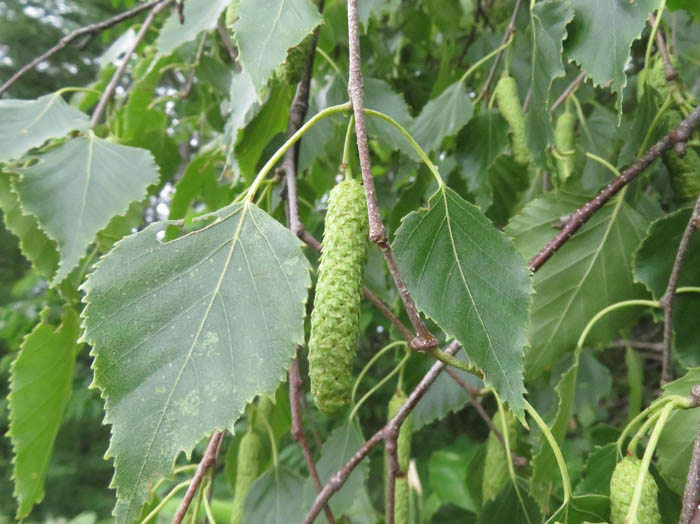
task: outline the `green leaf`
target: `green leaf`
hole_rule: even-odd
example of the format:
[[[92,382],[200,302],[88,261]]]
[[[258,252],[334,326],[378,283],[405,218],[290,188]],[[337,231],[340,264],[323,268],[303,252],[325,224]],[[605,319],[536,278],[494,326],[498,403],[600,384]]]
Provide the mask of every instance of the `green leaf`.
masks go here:
[[[585,524],[592,523],[607,522],[610,502],[609,497],[595,494],[581,495],[573,496],[566,505],[553,514],[545,523],[549,524],[559,523],[564,524]]]
[[[36,270],[49,280],[54,274],[59,264],[59,257],[55,242],[48,237],[40,228],[37,219],[32,215],[23,213],[20,204],[18,195],[12,189],[11,185],[14,175],[0,173],[0,207],[3,212],[3,218],[6,228],[19,238],[21,251],[27,259],[31,261]]]
[[[682,236],[692,213],[692,208],[685,208],[676,211],[652,223],[646,237],[634,255],[634,270],[635,280],[644,284],[657,300],[664,295]],[[675,353],[686,366],[700,366],[700,353],[697,346],[697,320],[700,316],[700,296],[695,293],[677,295],[674,300],[673,315],[674,334],[673,341]],[[689,286],[700,286],[700,237],[697,233],[691,236],[679,275],[678,287]]]
[[[35,100],[26,100],[8,99],[0,100],[0,162],[16,158],[33,148],[40,146],[47,140],[51,138],[61,137],[74,130],[81,131],[87,129],[89,122],[88,116],[67,104],[61,96],[60,91],[39,98]]]
[[[160,55],[168,55],[181,45],[196,38],[201,31],[208,31],[215,28],[219,17],[231,0],[187,0],[184,4],[184,24],[180,24],[178,12],[174,8],[160,31],[156,44],[158,51]]]
[[[85,284],[84,338],[93,345],[95,384],[106,398],[106,422],[112,424],[112,438],[108,454],[116,459],[113,484],[117,489],[116,522],[130,522],[139,515],[149,481],[168,474],[179,451],[189,452],[202,437],[217,428],[232,427],[248,402],[260,393],[273,392],[283,377],[297,345],[302,343],[306,296],[310,284],[309,267],[297,238],[268,215],[250,203],[231,205],[203,217],[209,225],[165,244],[158,239],[172,222],[159,222],[119,242],[111,253],[102,259]]]
[[[508,482],[508,484],[495,499],[486,504],[479,513],[477,524],[501,524],[506,522],[510,524],[534,524],[542,521],[542,516],[536,502],[528,493],[526,480],[518,479],[516,485],[512,482]]]
[[[526,376],[533,378],[552,366],[562,356],[574,348],[582,331],[593,316],[606,306],[616,302],[639,297],[641,290],[632,282],[630,254],[637,246],[647,226],[647,220],[622,199],[618,197],[595,214],[552,258],[546,266],[535,274],[534,281],[535,292],[530,335],[531,346],[525,356]],[[569,214],[585,202],[587,198],[563,192],[554,192],[533,201],[505,229],[514,239],[516,247],[529,260],[558,232],[554,228],[560,221],[561,217]],[[640,314],[639,308],[627,308],[600,320],[589,335],[587,344],[604,343]]]
[[[147,186],[158,182],[158,172],[150,153],[140,149],[119,145],[97,137],[91,133],[87,137],[70,140],[40,156],[38,163],[20,170],[20,180],[13,186],[20,198],[22,208],[37,217],[40,226],[50,238],[56,240],[61,257],[59,267],[52,281],[52,285],[60,283],[78,263],[97,233],[107,225],[114,215],[126,213],[131,202],[141,200],[146,194]]]
[[[310,0],[241,0],[238,11],[239,17],[234,25],[235,37],[240,53],[240,59],[244,69],[248,74],[257,93],[261,93],[275,69],[286,60],[286,53],[289,48],[298,45],[322,20],[317,8]]]
[[[572,20],[574,15],[570,0],[546,0],[535,4],[531,12],[530,38],[531,52],[530,84],[531,88],[530,108],[525,116],[528,146],[537,162],[543,165],[545,158],[545,150],[553,141],[551,116],[548,106],[551,85],[555,78],[564,76],[565,72],[562,62],[563,42],[567,35],[566,26]]]
[[[473,104],[462,82],[458,81],[449,86],[436,98],[429,101],[423,108],[414,122],[412,133],[415,139],[428,153],[439,148],[444,138],[455,134],[467,124],[473,115],[474,109]]]
[[[523,411],[523,353],[529,316],[530,295],[532,289],[525,262],[508,239],[493,226],[477,207],[465,201],[451,189],[442,186],[429,200],[428,208],[409,214],[397,232],[394,245],[397,261],[418,306],[436,321],[447,334],[456,337],[464,347],[470,361],[483,370],[485,384],[493,387],[519,416]]]
[[[302,499],[304,482],[302,477],[283,466],[271,467],[257,479],[251,487],[244,503],[244,510],[242,524],[289,524],[303,521],[306,513],[302,504]]]
[[[658,6],[658,0],[638,0],[631,2],[624,0],[573,0],[575,17],[569,31],[570,35],[567,41],[567,57],[578,63],[595,85],[604,85],[611,81],[611,91],[617,93],[616,107],[621,114],[623,89],[626,85],[625,65],[629,59],[631,44],[640,36],[650,12]]]
[[[429,465],[429,472],[430,484],[442,503],[450,503],[470,511],[475,511],[478,507],[477,501],[467,486],[468,467],[480,447],[471,443],[469,449],[456,451],[443,449],[435,451],[431,454]]]
[[[504,226],[513,215],[522,205],[522,199],[529,186],[528,176],[524,171],[523,166],[519,164],[510,155],[499,155],[487,170],[488,181],[493,193],[492,203],[485,214],[498,226]]]
[[[12,365],[10,379],[10,393],[8,397],[10,412],[10,424],[8,434],[12,442],[14,453],[14,495],[18,500],[17,518],[22,519],[29,514],[33,506],[44,498],[44,481],[52,453],[54,441],[58,432],[66,405],[71,394],[74,363],[80,345],[75,342],[80,333],[77,313],[67,305],[63,310],[61,326],[56,327],[47,322],[48,309],[42,313],[42,320],[24,340],[18,356]]]
[[[386,81],[368,78],[364,81],[365,93],[364,103],[366,108],[378,110],[390,116],[405,128],[410,129],[413,121],[408,106],[401,95],[393,91],[390,85]],[[390,146],[391,148],[400,150],[409,156],[417,160],[418,156],[406,139],[394,126],[383,120],[376,118],[367,118],[367,131],[370,136],[374,137]]]
[[[675,11],[683,9],[687,10],[690,13],[696,18],[700,18],[700,4],[697,3],[696,0],[668,0],[668,7],[671,11]]]
[[[613,442],[592,450],[587,459],[582,481],[577,485],[576,490],[577,494],[597,494],[605,496],[609,496],[610,488],[610,481],[617,462],[617,444]]]

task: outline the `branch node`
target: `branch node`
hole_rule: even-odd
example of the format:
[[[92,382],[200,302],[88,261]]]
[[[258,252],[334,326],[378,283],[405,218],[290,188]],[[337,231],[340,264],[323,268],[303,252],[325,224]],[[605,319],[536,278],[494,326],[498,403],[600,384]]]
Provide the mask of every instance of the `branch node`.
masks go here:
[[[426,335],[422,335],[418,334],[410,341],[410,347],[420,352],[425,352],[429,350],[438,346],[438,342],[436,338],[429,331]]]

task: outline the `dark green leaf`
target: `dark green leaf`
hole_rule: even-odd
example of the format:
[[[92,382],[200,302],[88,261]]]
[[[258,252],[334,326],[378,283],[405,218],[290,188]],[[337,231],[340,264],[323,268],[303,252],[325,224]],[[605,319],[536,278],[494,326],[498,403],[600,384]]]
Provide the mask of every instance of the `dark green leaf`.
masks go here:
[[[302,477],[283,466],[271,468],[260,476],[251,487],[244,503],[244,511],[242,524],[289,524],[303,521],[306,513],[302,504],[302,499],[304,482]]]
[[[504,523],[515,524],[535,524],[541,522],[542,516],[535,500],[528,494],[527,487],[527,483],[523,479],[518,479],[516,485],[509,481],[507,485],[496,498],[485,505],[479,513],[478,524],[500,524]]]

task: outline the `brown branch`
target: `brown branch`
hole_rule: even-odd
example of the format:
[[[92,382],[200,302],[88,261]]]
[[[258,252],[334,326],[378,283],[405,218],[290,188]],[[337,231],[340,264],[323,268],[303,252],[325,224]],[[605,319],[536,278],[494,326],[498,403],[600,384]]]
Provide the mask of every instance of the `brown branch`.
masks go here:
[[[487,96],[490,84],[494,77],[502,56],[505,50],[505,49],[496,55],[486,80],[479,95],[479,99],[484,98],[488,98]],[[517,0],[508,25],[501,43],[503,46],[515,32],[515,24],[521,4],[521,0]]]
[[[571,214],[561,230],[530,262],[530,271],[535,272],[591,218],[595,212],[599,209],[613,196],[617,193],[666,151],[678,144],[683,144],[688,141],[694,128],[700,123],[700,105],[675,129],[652,146],[643,156],[638,159],[602,190],[598,194],[598,195]]]
[[[700,221],[700,194],[688,223],[682,236],[665,292],[660,302],[664,310],[664,329],[663,352],[661,381],[662,385],[667,383],[673,380],[672,361],[673,319],[673,306],[681,268],[688,249],[690,239],[697,226],[698,221]]]
[[[238,53],[232,42],[228,32],[222,20],[220,18],[217,23],[217,30],[228,53],[231,60],[235,63],[238,57]]]
[[[115,72],[100,99],[91,119],[90,126],[90,130],[95,128],[105,108],[108,101],[111,97],[121,76],[127,67],[130,58],[142,40],[157,15],[173,1],[171,0],[163,0],[154,6],[144,21],[132,45],[125,54],[122,62]]]
[[[355,131],[361,170],[368,208],[370,240],[376,243],[382,252],[416,334],[411,341],[411,346],[419,351],[437,347],[437,340],[427,328],[419,315],[417,308],[400,273],[399,269],[388,241],[386,231],[380,213],[371,171],[371,163],[367,135],[365,126],[363,80],[361,69],[358,12],[358,0],[348,0],[349,67],[349,74],[348,91],[355,118]]]
[[[549,111],[553,111],[562,103],[576,90],[586,77],[586,72],[581,72],[562,93],[552,105]]]
[[[398,430],[396,427],[390,432],[388,427],[384,437],[385,445],[385,451],[387,455],[387,470],[385,506],[385,524],[394,524],[395,518],[395,494],[396,482],[400,469],[397,452]]]
[[[3,93],[26,73],[40,63],[64,48],[74,40],[86,34],[93,35],[96,33],[114,26],[145,11],[157,6],[163,0],[156,0],[139,5],[129,10],[121,13],[109,19],[79,28],[64,36],[51,48],[31,61],[20,69],[0,87],[0,95]]]
[[[665,77],[668,82],[675,80],[678,76],[678,72],[674,68],[672,64],[666,44],[665,38],[665,34],[662,27],[659,25],[656,35],[656,39],[657,47],[662,57],[665,71]],[[655,24],[656,16],[652,13],[650,16],[650,22],[652,26]]]
[[[410,343],[414,336],[410,329],[402,322],[398,319],[383,301],[372,292],[366,285],[364,288],[364,294],[367,299],[371,301],[384,316],[391,321],[407,342]]]
[[[217,451],[219,444],[225,433],[226,432],[217,430],[213,433],[205,452],[197,468],[191,483],[180,505],[177,510],[173,519],[172,524],[180,524],[184,518],[195,494],[209,467],[212,467],[216,461]]]
[[[700,489],[700,426],[699,424],[693,448],[692,455],[683,496],[679,524],[688,524],[694,516],[694,513],[698,514],[698,508]],[[692,388],[691,394],[694,399],[696,404],[700,402],[700,386],[696,386]]]
[[[302,381],[299,369],[298,356],[292,362],[289,372],[289,387],[291,418],[291,433],[295,441],[299,443],[311,478],[318,493],[322,490],[322,486],[319,475],[304,432],[299,401],[301,394]],[[334,524],[335,520],[328,504],[324,504],[323,509],[327,520],[330,524]]]
[[[340,489],[357,465],[365,458],[373,448],[393,432],[397,432],[400,426],[429,388],[434,382],[445,367],[443,363],[438,361],[434,363],[424,377],[414,389],[396,414],[384,427],[379,430],[369,439],[364,444],[339,471],[332,475],[315,500],[302,524],[312,524],[320,512],[323,505],[327,503],[331,496]],[[444,351],[453,356],[460,347],[457,341],[453,341]]]

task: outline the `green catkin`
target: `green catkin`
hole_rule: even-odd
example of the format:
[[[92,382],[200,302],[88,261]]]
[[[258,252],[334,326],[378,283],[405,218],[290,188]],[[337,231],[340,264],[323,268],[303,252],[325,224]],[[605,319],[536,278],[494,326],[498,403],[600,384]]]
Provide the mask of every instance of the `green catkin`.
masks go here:
[[[401,475],[396,478],[394,498],[394,520],[395,524],[408,524],[409,490],[408,481],[406,476],[409,465],[411,453],[412,425],[412,415],[409,414],[400,427],[397,439],[397,456]],[[392,419],[407,399],[406,395],[403,391],[397,390],[392,397],[388,406],[387,420]],[[389,458],[387,454],[385,457],[385,471],[388,470],[388,462]]]
[[[251,427],[241,440],[237,457],[237,462],[234,497],[232,507],[231,524],[241,524],[243,517],[243,504],[250,488],[258,475],[260,456],[262,449],[262,440],[259,434]]]
[[[526,138],[525,125],[525,119],[519,98],[516,81],[508,75],[504,74],[499,80],[495,87],[494,94],[495,99],[501,113],[509,125],[512,138],[512,144],[513,156],[516,162],[522,165],[529,165],[531,157]]]
[[[574,130],[576,121],[576,117],[573,112],[566,111],[559,116],[556,123],[554,133],[554,144],[556,149],[555,160],[560,182],[564,183],[573,171],[574,167]]]
[[[353,381],[353,367],[359,330],[359,320],[363,283],[364,268],[367,260],[368,218],[363,186],[356,180],[349,179],[338,183],[330,193],[318,279],[311,320],[311,332],[309,342],[309,372],[313,397],[318,408],[325,413],[332,413],[349,404]]]
[[[670,174],[672,187],[676,196],[679,201],[685,201],[697,198],[700,191],[700,157],[695,149],[688,147],[685,156],[681,157],[673,150],[666,151],[663,156],[663,161]],[[666,118],[666,125],[669,130],[676,128],[680,123],[682,119],[680,112],[676,110],[668,110]]]
[[[625,518],[629,512],[638,475],[640,474],[641,460],[634,456],[626,456],[622,461],[618,463],[613,473],[610,483],[611,515],[611,524],[627,524]],[[657,498],[658,489],[654,480],[650,473],[646,470],[643,485],[642,495],[635,522],[639,524],[657,524],[661,521]]]
[[[495,433],[491,432],[487,440],[486,447],[484,474],[482,480],[482,499],[484,503],[494,499],[503,488],[509,478],[508,463],[509,457],[507,456],[503,445],[497,437]],[[508,431],[509,444],[511,448],[515,445],[515,441],[517,437],[517,425],[516,420],[511,411],[505,411],[505,424]],[[502,432],[502,420],[501,411],[497,411],[493,418],[492,422],[499,431]]]

